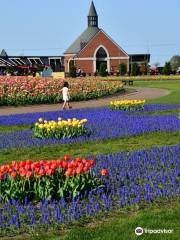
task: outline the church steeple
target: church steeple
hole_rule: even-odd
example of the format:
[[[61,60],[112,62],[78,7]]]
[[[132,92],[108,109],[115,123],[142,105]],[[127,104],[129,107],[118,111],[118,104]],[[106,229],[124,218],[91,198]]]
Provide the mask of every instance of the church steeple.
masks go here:
[[[88,27],[98,27],[98,16],[94,5],[93,1],[92,1],[89,12],[88,17]]]

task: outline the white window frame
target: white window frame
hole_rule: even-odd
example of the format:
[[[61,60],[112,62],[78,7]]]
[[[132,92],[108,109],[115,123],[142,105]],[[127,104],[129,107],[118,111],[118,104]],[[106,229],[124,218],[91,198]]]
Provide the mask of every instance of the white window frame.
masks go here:
[[[2,58],[0,58],[1,62],[4,62],[5,65],[8,66],[6,65],[11,66],[15,66],[15,65],[8,62]]]
[[[9,59],[14,61],[18,63],[18,65],[23,65],[21,64],[26,65],[26,63],[19,58],[9,58]]]
[[[27,58],[31,66],[32,65],[34,64],[30,61],[33,60],[34,60],[36,64],[38,64],[36,60],[39,60],[43,66],[43,63],[41,59],[37,57],[29,57],[31,58]]]

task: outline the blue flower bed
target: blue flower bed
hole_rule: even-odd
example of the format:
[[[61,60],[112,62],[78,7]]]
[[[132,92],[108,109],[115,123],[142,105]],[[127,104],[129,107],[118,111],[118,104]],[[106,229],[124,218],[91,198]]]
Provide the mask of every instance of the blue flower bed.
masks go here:
[[[5,203],[0,202],[0,229],[1,231],[5,230],[22,229],[23,232],[28,231],[32,228],[40,226],[48,226],[50,227],[63,224],[69,224],[74,221],[94,217],[99,214],[105,214],[110,211],[129,206],[139,205],[152,202],[158,199],[167,199],[180,196],[180,181],[179,183],[180,171],[179,167],[180,165],[180,145],[176,146],[169,146],[158,148],[153,148],[149,150],[143,150],[106,155],[100,155],[96,157],[95,173],[105,182],[105,187],[91,192],[87,197],[87,194],[75,198],[72,202],[68,202],[63,199],[56,201],[44,201],[34,204],[31,202],[27,202],[23,204],[15,200]],[[109,171],[109,176],[104,177],[100,176],[100,169],[107,168]]]
[[[111,115],[116,116],[120,114],[128,114],[128,112],[120,111],[116,110],[112,110],[106,107],[107,108],[102,108],[76,109],[65,111],[44,112],[43,113],[39,112],[35,113],[19,114],[4,116],[0,116],[0,125],[7,126],[14,125],[29,124],[33,124],[41,117],[46,119],[47,120],[57,120],[58,117],[62,117],[64,119],[76,117],[76,118],[81,119],[85,117],[90,118],[95,117],[93,116],[105,114],[104,118],[106,118]],[[176,109],[180,109],[180,105],[176,104],[146,104],[143,110],[137,112],[159,111],[169,110]]]
[[[167,110],[180,109],[180,104],[146,104],[144,107],[143,112],[154,111],[163,111]]]
[[[86,125],[87,129],[89,129],[91,133],[89,136],[83,136],[71,138],[59,139],[38,139],[33,136],[33,130],[28,130],[9,132],[0,132],[0,149],[17,148],[29,147],[36,146],[41,146],[55,144],[60,144],[75,143],[111,139],[122,137],[136,136],[137,135],[153,132],[161,132],[159,131],[168,132],[176,131],[180,130],[180,120],[175,116],[148,116],[135,115],[129,114],[125,112],[112,110],[107,108],[97,108],[95,109],[84,109],[61,112],[36,113],[32,114],[25,114],[10,116],[6,119],[0,116],[0,121],[7,125],[16,124],[34,124],[38,119],[38,118],[42,117],[48,120],[54,119],[55,121],[58,117],[62,117],[64,119],[76,117],[78,119],[87,118],[88,122]]]

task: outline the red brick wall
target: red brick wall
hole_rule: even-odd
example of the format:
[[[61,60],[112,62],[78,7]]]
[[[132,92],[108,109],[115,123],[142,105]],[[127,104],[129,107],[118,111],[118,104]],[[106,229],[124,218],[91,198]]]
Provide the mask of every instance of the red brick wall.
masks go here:
[[[110,57],[127,57],[127,55],[117,47],[117,45],[108,38],[104,33],[105,32],[100,31],[91,41],[78,55],[78,57],[93,57],[94,55],[95,50],[97,49],[99,45],[102,45],[107,48],[107,49],[109,53]]]
[[[79,68],[85,73],[93,73],[93,61],[91,60],[79,60],[77,61],[76,59],[75,63],[77,70]]]
[[[127,72],[129,69],[128,68],[129,64],[129,60],[127,59],[128,60],[124,59],[120,59],[116,60],[110,60],[111,71],[115,71],[115,72],[119,70],[119,64],[123,63],[126,64],[127,68]]]
[[[101,45],[102,45],[108,50],[109,56],[110,57],[128,57],[128,55],[121,50],[103,31],[100,31],[90,42],[76,57],[81,58],[93,58],[94,56],[95,50]],[[92,73],[94,72],[93,65],[93,60],[75,60],[75,64],[77,69],[80,68],[83,72],[88,73]],[[121,63],[125,63],[127,66],[127,70],[129,67],[129,60],[127,59],[111,59],[110,62],[110,71],[118,71],[119,69],[119,64]],[[68,72],[68,63],[70,58],[73,58],[73,54],[72,56],[65,56],[65,72]]]

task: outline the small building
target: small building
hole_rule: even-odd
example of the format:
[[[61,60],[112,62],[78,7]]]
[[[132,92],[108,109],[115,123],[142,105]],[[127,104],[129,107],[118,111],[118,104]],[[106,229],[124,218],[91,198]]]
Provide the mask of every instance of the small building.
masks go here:
[[[43,68],[45,66],[51,66],[53,72],[60,72],[64,71],[64,57],[62,56],[9,56],[5,50],[3,48],[0,52],[0,68],[1,70],[6,69],[14,69],[14,70],[30,68],[39,69]]]

